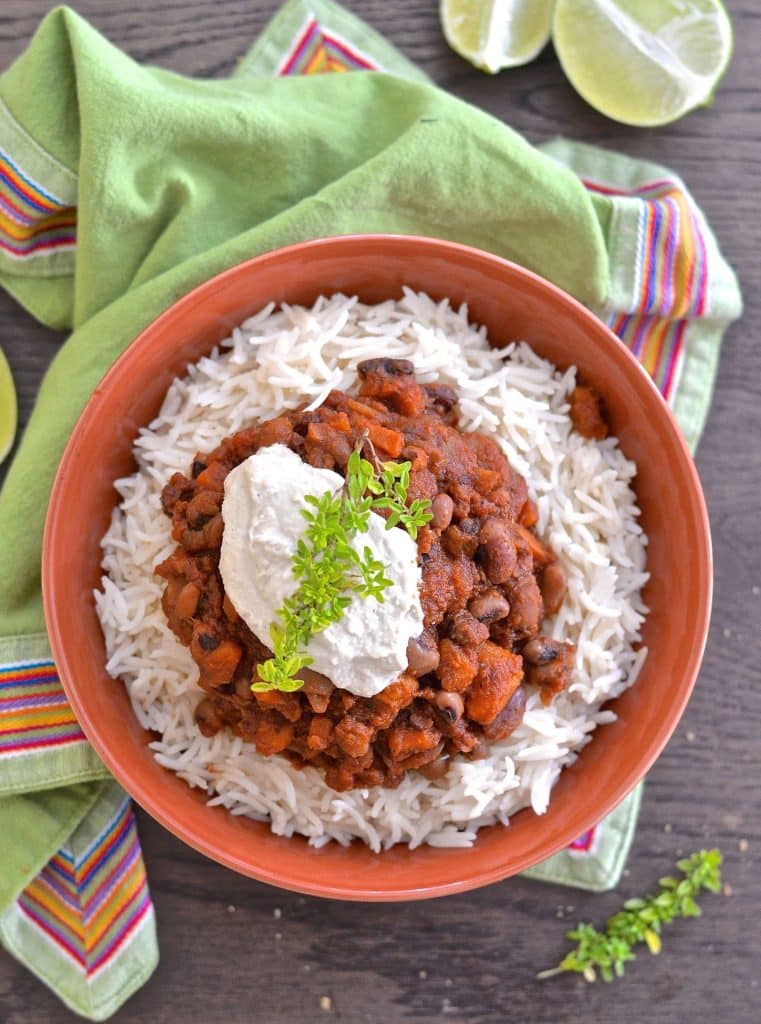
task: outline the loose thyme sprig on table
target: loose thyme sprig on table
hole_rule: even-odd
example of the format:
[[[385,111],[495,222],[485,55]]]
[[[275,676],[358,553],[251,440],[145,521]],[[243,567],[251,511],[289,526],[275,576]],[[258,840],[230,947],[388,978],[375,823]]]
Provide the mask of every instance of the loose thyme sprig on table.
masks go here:
[[[721,885],[720,867],[723,857],[718,849],[697,851],[688,858],[678,861],[676,866],[685,875],[681,880],[668,875],[659,880],[660,891],[643,898],[630,899],[624,905],[624,909],[609,919],[604,932],[598,932],[593,925],[582,923],[566,935],[578,943],[555,968],[541,972],[537,977],[543,979],[566,971],[582,973],[588,983],[596,980],[598,969],[605,982],[624,974],[624,964],[636,958],[631,947],[644,942],[654,955],[661,951],[660,927],[679,917],[696,917],[702,913],[695,899],[702,890],[718,893]]]
[[[385,575],[385,566],[376,559],[368,546],[359,554],[351,542],[355,536],[368,531],[371,512],[385,510],[390,513],[386,521],[386,530],[400,524],[414,540],[419,529],[431,519],[430,501],[418,499],[406,505],[411,464],[388,462],[380,464],[368,439],[364,436],[349,458],[344,485],[337,494],[329,491],[320,496],[305,496],[306,507],[300,512],[309,524],[293,555],[292,572],[299,585],[294,594],[285,600],[270,631],[273,656],[256,668],[259,678],[250,688],[256,692],[298,690],[304,683],[296,674],[313,660],[304,652],[310,638],[341,619],[354,594],[384,602],[383,592],[393,584]],[[363,459],[360,450],[368,443],[373,462]]]

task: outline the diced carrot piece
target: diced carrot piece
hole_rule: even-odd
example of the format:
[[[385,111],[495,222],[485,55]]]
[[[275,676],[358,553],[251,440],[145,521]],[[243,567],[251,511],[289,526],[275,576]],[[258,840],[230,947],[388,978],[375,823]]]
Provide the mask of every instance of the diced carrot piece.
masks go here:
[[[242,649],[240,645],[230,640],[223,640],[212,650],[205,650],[198,638],[194,637],[191,645],[192,653],[199,666],[202,685],[217,687],[231,681],[233,675],[242,655]]]
[[[404,447],[404,436],[398,432],[382,426],[376,423],[369,423],[367,428],[369,439],[377,450],[387,453],[394,458],[398,457],[401,453]]]
[[[295,722],[301,717],[301,702],[298,694],[272,690],[272,691],[255,692],[256,701],[262,709],[277,711],[288,721]]]
[[[348,435],[351,431],[351,423],[346,413],[342,411],[333,411],[326,419],[332,429]]]
[[[513,528],[521,537],[527,546],[535,562],[539,565],[545,565],[554,560],[554,556],[550,550],[544,546],[537,536],[529,530],[519,524],[515,523]]]
[[[538,514],[536,506],[530,498],[527,498],[523,506],[520,511],[518,519],[522,525],[529,528],[535,525],[538,520]]]
[[[263,717],[257,722],[254,741],[257,751],[264,756],[270,756],[281,752],[292,742],[295,730],[294,725],[277,716]]]

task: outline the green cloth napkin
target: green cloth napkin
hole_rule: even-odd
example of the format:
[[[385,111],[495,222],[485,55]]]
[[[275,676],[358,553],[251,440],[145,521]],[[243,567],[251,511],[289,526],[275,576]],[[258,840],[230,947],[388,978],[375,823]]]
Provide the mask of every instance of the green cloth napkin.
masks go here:
[[[81,408],[106,369],[142,328],[174,300],[208,277],[248,257],[300,239],[358,232],[401,232],[448,238],[486,249],[536,270],[608,318],[667,315],[660,306],[643,307],[637,268],[639,221],[603,188],[589,190],[566,164],[613,161],[597,150],[557,148],[544,155],[500,122],[435,88],[363,24],[331,4],[290,3],[230,80],[198,81],[134,63],[67,7],[47,15],[26,51],[0,79],[0,283],[41,322],[73,332],[50,367],[0,498],[0,634],[14,644],[13,681],[45,664],[39,565],[45,507],[58,460]],[[100,814],[104,771],[94,757],[71,768],[64,751],[53,769],[39,757],[33,770],[0,758],[0,860],[6,869],[0,901],[26,891],[69,829],[82,858],[103,831],[100,818],[84,840],[79,830]],[[739,291],[704,224],[723,293],[711,292],[693,316],[701,331],[695,345],[682,350],[678,375],[694,388],[682,423],[695,442],[708,406],[722,327],[739,312]],[[320,36],[329,51],[334,37],[345,50],[355,32],[362,67],[385,67],[398,73],[262,77],[283,70],[275,55],[289,44],[289,23],[303,36],[305,19],[323,16],[336,30]],[[36,969],[76,1010],[101,1020],[146,977],[156,958],[150,948],[94,1000],[91,986],[67,987],[66,979],[37,964]],[[619,833],[601,871],[567,871],[559,860],[544,876],[597,889],[615,884],[636,820],[636,792],[623,809]],[[49,955],[41,946],[19,944],[11,926],[1,931],[5,943],[29,965]],[[77,781],[70,788],[35,792],[64,776]],[[623,159],[610,173],[633,176],[635,167]]]

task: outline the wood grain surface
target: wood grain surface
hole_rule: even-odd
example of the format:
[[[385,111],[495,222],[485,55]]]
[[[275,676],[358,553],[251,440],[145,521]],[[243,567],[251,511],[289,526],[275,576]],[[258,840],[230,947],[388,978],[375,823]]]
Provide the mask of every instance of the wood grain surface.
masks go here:
[[[149,983],[112,1019],[117,1023],[310,1024],[331,1019],[372,1024],[430,1024],[443,1020],[473,1024],[610,1024],[624,1020],[677,1024],[752,1024],[761,1019],[759,896],[760,885],[761,665],[761,485],[761,281],[759,195],[761,148],[759,141],[761,12],[753,0],[727,0],[737,37],[734,60],[713,105],[666,129],[638,130],[614,124],[588,108],[565,81],[550,46],[532,65],[488,78],[449,52],[439,29],[436,0],[354,0],[348,3],[447,89],[496,115],[537,143],[560,133],[666,163],[683,176],[707,215],[743,284],[747,311],[725,340],[713,409],[697,459],[710,510],[716,559],[714,615],[704,665],[693,699],[674,737],[648,777],[638,834],[625,877],[616,893],[596,895],[515,879],[473,893],[415,905],[356,905],[300,897],[243,879],[202,858],[141,813],[140,828],[158,919],[162,963]],[[660,958],[642,954],[615,985],[588,985],[574,975],[536,982],[535,972],[557,962],[567,946],[563,933],[578,920],[602,922],[624,899],[650,888],[681,853],[716,843],[724,851],[727,894],[707,899],[704,919],[678,923],[669,928]],[[78,0],[78,10],[133,57],[194,76],[225,75],[276,8],[274,0]],[[37,325],[8,296],[0,294],[0,342],[9,357],[19,389],[22,421],[27,418],[43,371],[62,339]],[[76,1019],[29,973],[0,952],[0,1023],[55,1024]],[[5,0],[0,7],[0,67],[6,66],[25,46],[51,0]]]

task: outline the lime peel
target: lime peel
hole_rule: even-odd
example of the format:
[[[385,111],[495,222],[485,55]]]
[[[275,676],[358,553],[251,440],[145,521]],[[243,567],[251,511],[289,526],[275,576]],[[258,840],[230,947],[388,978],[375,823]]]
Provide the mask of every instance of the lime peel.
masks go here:
[[[0,351],[0,463],[4,460],[12,447],[16,431],[18,410],[16,393],[9,365],[1,348]]]
[[[732,32],[730,20],[720,0],[557,0],[553,18],[553,40],[560,63],[574,88],[593,108],[617,121],[637,126],[654,126],[670,123],[697,107],[710,104],[719,81],[728,66],[732,52]]]
[[[440,0],[440,16],[445,38],[452,49],[479,69],[492,73],[508,68],[526,64],[537,56],[549,41],[554,0]]]

